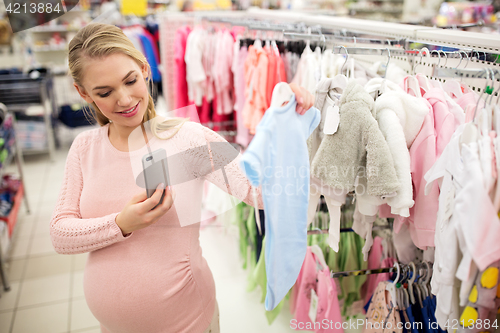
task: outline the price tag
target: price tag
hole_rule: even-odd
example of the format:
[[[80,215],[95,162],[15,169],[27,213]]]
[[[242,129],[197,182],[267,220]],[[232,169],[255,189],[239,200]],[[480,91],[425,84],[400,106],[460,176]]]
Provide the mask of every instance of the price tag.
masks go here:
[[[335,134],[338,128],[340,120],[339,108],[336,104],[335,106],[329,106],[327,109],[324,126],[323,130],[324,134],[330,135]]]
[[[309,317],[313,323],[316,322],[317,311],[318,303],[318,297],[314,289],[311,289],[311,300],[309,312]]]

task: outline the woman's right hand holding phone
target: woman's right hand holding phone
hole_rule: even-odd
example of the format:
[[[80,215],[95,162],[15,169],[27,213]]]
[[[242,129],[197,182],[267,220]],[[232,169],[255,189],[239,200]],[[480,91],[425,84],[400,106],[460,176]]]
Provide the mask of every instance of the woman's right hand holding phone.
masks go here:
[[[137,194],[129,201],[121,212],[117,216],[115,220],[116,223],[120,228],[123,234],[126,235],[132,232],[146,227],[154,223],[172,207],[175,196],[168,188],[163,189],[164,186],[159,185],[153,195],[149,198],[144,190]],[[158,205],[162,196],[163,190],[166,190],[162,205]]]

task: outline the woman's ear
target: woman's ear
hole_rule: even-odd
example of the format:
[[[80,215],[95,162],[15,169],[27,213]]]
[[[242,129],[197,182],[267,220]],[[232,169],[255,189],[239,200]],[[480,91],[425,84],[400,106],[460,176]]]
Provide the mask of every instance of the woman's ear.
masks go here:
[[[145,78],[143,79],[147,79],[148,77],[148,69],[147,64],[143,64],[141,69],[143,77]]]
[[[90,97],[86,92],[85,89],[81,88],[80,86],[75,83],[73,83],[74,87],[75,87],[79,94],[87,103],[91,104],[93,101]]]

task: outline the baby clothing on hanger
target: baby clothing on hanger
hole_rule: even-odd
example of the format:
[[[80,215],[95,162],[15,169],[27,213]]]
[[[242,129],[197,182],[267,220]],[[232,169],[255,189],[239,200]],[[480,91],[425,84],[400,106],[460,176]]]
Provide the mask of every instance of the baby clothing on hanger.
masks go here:
[[[294,96],[285,106],[277,108],[272,107],[268,109],[258,126],[256,135],[243,155],[241,162],[241,167],[253,186],[261,185],[266,215],[266,267],[268,282],[266,301],[266,310],[272,310],[281,301],[295,282],[304,258],[307,239],[307,212],[309,196],[309,159],[307,153],[306,139],[319,123],[320,119],[319,111],[314,108],[309,109],[304,115],[300,115],[294,111],[297,104]]]
[[[175,66],[174,70],[175,92],[175,100],[176,116],[181,117],[187,116],[182,112],[187,109],[182,109],[188,105],[189,105],[188,92],[188,88],[186,78],[186,69],[185,54],[188,35],[191,33],[191,29],[188,25],[177,29],[174,39],[174,56]]]
[[[258,48],[252,45],[248,49],[248,54],[245,63],[245,102],[242,113],[245,125],[250,130],[250,134],[255,134],[257,126],[261,120],[265,112],[268,107],[266,94],[267,84],[268,58],[263,48]]]
[[[455,130],[455,118],[453,114],[449,112],[448,105],[446,101],[444,90],[437,88],[432,88],[427,91],[423,98],[427,99],[433,108],[434,122],[434,126],[436,133],[436,157],[438,158],[450,140]]]
[[[419,248],[424,249],[434,246],[434,236],[438,206],[439,191],[436,183],[428,193],[424,193],[425,184],[424,177],[425,173],[432,167],[436,160],[436,135],[434,123],[434,118],[432,106],[427,102],[428,108],[428,112],[425,117],[421,128],[410,147],[410,156],[413,188],[415,205],[410,210],[410,216],[407,218],[401,217],[395,220],[394,228],[396,233],[398,233],[402,224],[407,223],[413,243]],[[413,96],[420,97],[420,87],[411,85],[414,77],[408,77],[402,82],[403,90]]]
[[[185,56],[186,70],[186,76],[188,87],[188,93],[189,101],[193,101],[197,106],[201,106],[203,97],[205,94],[207,76],[206,75],[202,59],[205,45],[206,33],[203,29],[197,27],[191,31],[187,39]]]
[[[318,178],[311,176],[311,184],[308,213],[308,223],[311,223],[315,213],[320,196],[324,194],[330,217],[329,230],[329,245],[336,251],[338,251],[338,244],[340,237],[340,209],[345,200],[348,191],[346,190],[333,188],[325,184]],[[309,137],[307,141],[309,156],[311,163],[314,158],[324,136],[323,129],[328,109],[338,104],[331,98],[340,99],[343,90],[346,86],[347,80],[344,76],[338,76],[334,78],[322,80],[317,86],[315,98],[315,107],[321,111],[321,120],[317,127]]]
[[[499,310],[500,291],[499,278],[500,261],[497,261],[484,270],[478,273],[473,287],[468,298],[468,303],[461,314],[460,321],[461,325],[459,327],[458,332],[462,333],[467,332],[476,332],[487,331],[487,326],[493,329],[492,325],[495,325],[496,315]],[[486,325],[486,320],[489,320],[490,325]]]
[[[245,102],[245,62],[248,55],[248,48],[245,46],[240,47],[240,41],[238,40],[234,43],[233,60],[232,69],[234,80],[234,97],[235,101],[234,108],[236,112],[237,134],[235,140],[236,142],[244,147],[247,147],[250,141],[250,136],[248,128],[245,127],[244,123],[243,114],[242,114]]]
[[[332,135],[325,135],[311,164],[311,174],[326,184],[334,188],[349,191],[354,190],[356,178],[360,172],[367,174],[367,192],[372,195],[377,195],[381,196],[394,193],[400,185],[394,167],[388,146],[371,112],[374,101],[359,84],[351,81],[343,92],[340,103],[340,124],[337,131]]]
[[[371,303],[366,315],[367,321],[363,330],[363,333],[393,333],[401,333],[402,329],[398,325],[401,321],[399,313],[397,310],[395,300],[391,299],[390,293],[386,292],[386,286],[389,282],[380,282],[376,289]]]
[[[294,313],[294,319],[303,327],[308,330],[314,329],[315,332],[343,332],[342,327],[335,329],[335,323],[342,323],[343,321],[341,316],[336,287],[334,280],[330,276],[330,271],[323,257],[321,250],[317,245],[308,247],[303,264],[294,289],[292,298],[295,300]],[[316,317],[314,323],[309,316],[309,312],[311,307],[311,299],[312,289],[318,298]],[[328,323],[325,328],[324,323]]]
[[[231,114],[234,108],[233,89],[233,76],[231,70],[233,59],[234,39],[228,30],[221,30],[217,32],[216,39],[216,48],[214,57],[214,61],[212,69],[212,75],[214,79],[214,90],[217,97],[217,114]]]

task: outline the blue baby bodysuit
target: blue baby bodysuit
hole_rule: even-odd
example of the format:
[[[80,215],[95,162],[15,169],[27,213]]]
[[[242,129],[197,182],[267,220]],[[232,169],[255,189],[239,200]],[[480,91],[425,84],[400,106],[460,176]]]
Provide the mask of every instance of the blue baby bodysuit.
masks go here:
[[[266,218],[265,222],[266,238],[265,258],[267,279],[267,292],[265,308],[269,311],[275,308],[285,296],[296,281],[304,260],[307,248],[307,215],[309,195],[309,181],[310,175],[308,151],[306,141],[309,136],[318,125],[320,121],[320,111],[313,107],[303,115],[297,114],[295,95],[288,104],[279,108],[268,108],[256,129],[256,134],[241,159],[241,167],[253,186],[262,186],[262,193]]]

